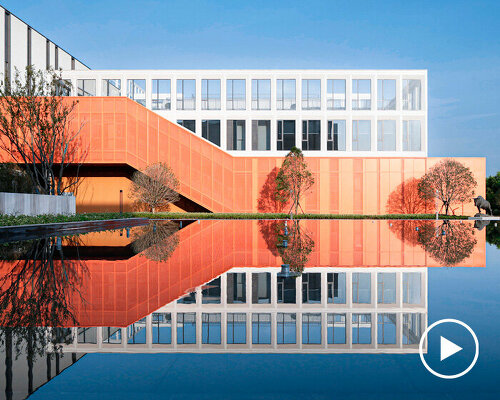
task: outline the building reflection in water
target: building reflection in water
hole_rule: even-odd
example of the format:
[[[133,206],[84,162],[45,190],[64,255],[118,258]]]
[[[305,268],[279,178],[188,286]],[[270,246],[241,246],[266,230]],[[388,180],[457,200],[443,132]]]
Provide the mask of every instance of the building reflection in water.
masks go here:
[[[77,359],[79,354],[91,352],[116,352],[155,353],[159,352],[366,353],[416,353],[421,335],[427,325],[428,305],[427,295],[428,267],[451,266],[483,267],[485,263],[485,231],[477,231],[467,222],[401,221],[329,221],[288,221],[285,235],[285,221],[277,221],[265,229],[256,221],[204,221],[191,224],[180,230],[173,223],[155,224],[132,230],[130,237],[116,232],[84,235],[77,240],[51,238],[4,248],[0,265],[1,344],[5,359],[5,373],[1,375],[7,398],[13,398],[13,383],[24,386],[24,397]],[[20,370],[18,363],[26,370],[14,379],[11,371]]]
[[[109,327],[73,328],[74,342],[65,346],[65,351],[78,352],[301,352],[307,353],[382,352],[406,353],[417,352],[419,340],[427,321],[427,268],[311,268],[296,278],[278,278],[279,268],[235,268],[127,327]]]

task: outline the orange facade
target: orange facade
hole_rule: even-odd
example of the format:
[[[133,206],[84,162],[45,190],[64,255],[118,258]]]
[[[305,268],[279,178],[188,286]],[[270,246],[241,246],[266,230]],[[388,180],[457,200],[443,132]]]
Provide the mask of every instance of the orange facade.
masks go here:
[[[78,281],[77,290],[70,293],[76,319],[81,326],[127,326],[197,287],[206,283],[234,267],[280,267],[282,260],[276,250],[276,239],[265,232],[277,232],[264,229],[269,221],[203,221],[192,223],[178,232],[180,242],[168,260],[161,262],[152,261],[141,254],[121,259],[106,260],[94,259],[83,261],[77,269]],[[316,267],[336,267],[340,268],[361,267],[436,267],[442,264],[414,240],[415,228],[430,224],[434,228],[435,221],[406,221],[409,225],[402,225],[402,221],[340,220],[300,221],[301,229],[309,234],[314,244],[304,269]],[[469,222],[453,222],[454,226],[468,232],[474,244],[472,248],[456,266],[469,267],[485,267],[485,231],[474,230]],[[81,236],[82,246],[115,246],[124,248],[131,241],[117,232],[105,232]],[[0,280],[12,272],[13,261],[0,262]],[[447,250],[443,247],[438,255]]]
[[[89,151],[84,163],[92,165],[126,164],[138,170],[157,161],[167,162],[174,170],[181,183],[180,194],[213,212],[271,212],[276,210],[266,202],[266,188],[273,180],[273,172],[281,165],[282,157],[234,157],[206,140],[171,122],[131,100],[123,97],[79,97],[74,124],[84,123],[81,147]],[[420,177],[441,158],[327,157],[308,157],[307,162],[316,180],[311,191],[301,203],[305,211],[315,213],[347,213],[380,214],[401,212],[399,203],[404,203],[399,194],[405,194],[413,179]],[[132,207],[128,197],[128,178],[100,177],[87,177],[77,194],[77,211],[112,211],[118,209],[120,189],[124,192],[123,198],[126,209]],[[476,194],[485,195],[485,158],[455,158],[471,169],[478,183]],[[455,214],[474,214],[473,201],[455,208]],[[434,212],[434,206],[417,211]],[[391,195],[396,201],[390,202]]]

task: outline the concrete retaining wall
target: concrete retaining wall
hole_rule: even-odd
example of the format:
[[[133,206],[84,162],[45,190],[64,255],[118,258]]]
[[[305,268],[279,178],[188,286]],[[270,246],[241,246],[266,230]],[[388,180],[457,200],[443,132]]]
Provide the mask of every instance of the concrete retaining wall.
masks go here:
[[[18,193],[10,193],[0,192],[0,214],[17,215],[27,215],[32,216],[44,214],[55,214],[74,215],[76,212],[76,199],[73,195],[63,196],[58,196]]]

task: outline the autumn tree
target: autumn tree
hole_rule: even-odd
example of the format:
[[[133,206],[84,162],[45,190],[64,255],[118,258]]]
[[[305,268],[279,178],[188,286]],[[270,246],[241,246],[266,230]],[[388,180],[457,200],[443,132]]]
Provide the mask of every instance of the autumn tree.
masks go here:
[[[80,140],[80,134],[83,124],[76,126],[72,123],[77,102],[66,99],[62,95],[70,93],[71,85],[58,74],[53,71],[38,71],[28,66],[23,75],[16,69],[14,80],[4,82],[0,87],[0,152],[7,156],[8,160],[21,166],[28,174],[35,192],[45,194],[59,195],[77,186],[79,182],[79,169],[87,153]],[[72,168],[72,175],[77,175],[70,180],[65,177],[68,168]]]
[[[153,261],[161,262],[165,261],[170,257],[177,247],[179,243],[179,237],[177,233],[179,229],[179,225],[177,223],[170,221],[154,221],[145,226],[138,228],[134,230],[132,247],[135,252]]]
[[[311,172],[309,170],[301,150],[296,147],[292,147],[292,148],[285,158],[279,171],[276,177],[276,199],[280,202],[284,204],[291,202],[291,207],[290,212],[293,210],[296,215],[300,206],[300,198],[311,188],[314,183],[314,179]]]
[[[132,177],[130,196],[139,206],[145,205],[149,207],[154,214],[158,209],[167,208],[169,204],[179,200],[179,196],[178,192],[179,186],[179,182],[173,171],[166,163],[159,162],[147,166],[144,170],[135,172]]]
[[[453,204],[471,200],[474,195],[474,190],[477,184],[470,169],[459,162],[451,159],[447,159],[441,161],[430,169],[422,178],[418,184],[418,188],[423,198],[428,200],[437,198],[442,204],[441,210],[444,206],[446,215],[448,215],[450,207]]]
[[[428,253],[437,261],[442,265],[448,267],[456,265],[468,258],[472,253],[477,242],[474,236],[474,230],[473,226],[467,223],[459,222],[451,222],[446,220],[441,223],[432,225],[428,224],[422,226],[418,233],[418,242],[424,250]]]
[[[284,264],[288,264],[292,272],[302,273],[305,266],[309,259],[310,255],[314,248],[315,244],[311,234],[307,230],[301,228],[299,220],[295,220],[290,223],[284,222],[277,237],[278,240],[277,245],[278,251]],[[282,244],[286,242],[286,246]]]

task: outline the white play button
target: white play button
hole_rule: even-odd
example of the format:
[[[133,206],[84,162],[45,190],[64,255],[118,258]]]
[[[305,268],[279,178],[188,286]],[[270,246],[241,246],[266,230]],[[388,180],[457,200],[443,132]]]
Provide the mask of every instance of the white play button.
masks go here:
[[[440,338],[440,361],[442,361],[462,350],[462,347],[459,346],[447,339],[442,336]]]

